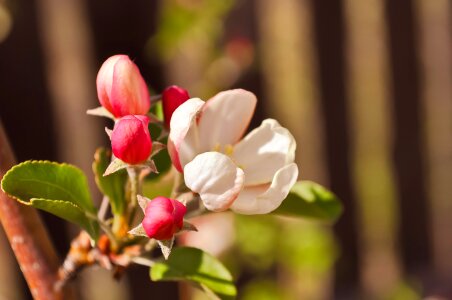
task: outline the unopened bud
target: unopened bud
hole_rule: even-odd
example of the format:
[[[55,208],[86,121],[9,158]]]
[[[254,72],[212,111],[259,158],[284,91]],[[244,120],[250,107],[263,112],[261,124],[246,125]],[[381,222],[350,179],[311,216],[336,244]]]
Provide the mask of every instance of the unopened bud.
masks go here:
[[[183,103],[190,98],[189,93],[184,89],[174,85],[169,87],[168,87],[163,91],[162,96],[162,101],[164,117],[165,124],[169,128],[171,118],[173,113],[176,109],[178,107]]]
[[[180,202],[176,200],[163,197],[157,197],[148,203],[145,210],[145,214],[142,225],[149,238],[153,238],[159,240],[169,240],[178,232],[183,228],[183,218],[186,212],[186,207]]]
[[[131,165],[138,164],[147,160],[151,154],[152,146],[152,142],[148,128],[149,119],[147,116],[135,115],[128,115],[118,120],[115,125],[111,135],[111,142],[113,154],[121,160]]]
[[[149,93],[145,82],[137,66],[125,55],[114,55],[106,60],[101,67],[98,73],[96,82],[98,97],[101,105],[117,118],[127,115],[144,115],[148,113],[150,106],[150,102]]]

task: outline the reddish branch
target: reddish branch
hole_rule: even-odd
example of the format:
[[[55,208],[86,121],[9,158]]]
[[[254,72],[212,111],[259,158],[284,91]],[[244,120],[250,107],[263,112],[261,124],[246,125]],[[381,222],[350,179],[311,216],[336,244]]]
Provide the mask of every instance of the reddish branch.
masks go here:
[[[39,216],[35,210],[20,204],[16,201],[10,198],[0,190],[0,219],[15,255],[33,296],[35,300],[52,300],[62,299],[62,294],[54,289],[54,286],[57,278],[58,260],[55,250],[49,239],[48,235]],[[15,159],[2,125],[0,122],[0,179],[4,176],[5,172],[15,164]]]

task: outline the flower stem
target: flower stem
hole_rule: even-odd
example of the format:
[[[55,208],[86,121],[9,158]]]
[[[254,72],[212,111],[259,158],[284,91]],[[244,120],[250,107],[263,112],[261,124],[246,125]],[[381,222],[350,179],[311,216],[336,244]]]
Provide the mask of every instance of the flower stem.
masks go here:
[[[129,176],[130,184],[130,199],[128,212],[129,212],[128,224],[130,225],[133,223],[136,212],[137,206],[137,196],[140,191],[140,185],[141,187],[139,176],[139,172],[136,168],[132,167],[128,167],[127,170]]]
[[[87,212],[86,215],[89,219],[96,221],[108,237],[109,239],[113,250],[115,250],[118,248],[119,244],[119,243],[109,224],[107,224],[104,220],[100,219],[97,215],[93,214]]]
[[[183,175],[184,174],[180,173],[173,168],[174,178],[174,182],[170,197],[173,199],[177,199],[180,196],[185,193],[190,192],[190,191],[185,184],[184,180]]]
[[[181,173],[177,172],[174,172],[174,182],[170,197],[173,199],[176,199],[179,195],[179,187],[182,181],[182,177]]]

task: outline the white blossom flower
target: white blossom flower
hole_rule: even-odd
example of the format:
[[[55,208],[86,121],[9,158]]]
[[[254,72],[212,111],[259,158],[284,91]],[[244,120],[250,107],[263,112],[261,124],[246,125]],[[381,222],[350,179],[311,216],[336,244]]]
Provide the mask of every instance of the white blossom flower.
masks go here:
[[[253,130],[242,139],[254,112],[257,100],[254,94],[244,90],[238,89],[221,92],[206,102],[196,98],[189,99],[175,110],[170,125],[170,132],[168,144],[169,152],[175,167],[184,174],[185,183],[192,191],[198,193],[206,208],[212,211],[222,211],[229,209],[241,214],[264,214],[275,210],[287,196],[298,177],[298,166],[294,163],[296,143],[290,132],[273,119],[267,119],[262,122],[261,126]]]

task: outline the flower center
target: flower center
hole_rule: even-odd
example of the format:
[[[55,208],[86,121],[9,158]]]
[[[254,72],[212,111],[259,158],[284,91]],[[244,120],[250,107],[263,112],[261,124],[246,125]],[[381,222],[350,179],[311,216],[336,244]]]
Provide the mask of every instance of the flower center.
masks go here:
[[[237,167],[242,169],[243,171],[244,169],[244,167],[236,162],[234,158],[232,156],[234,152],[234,146],[230,144],[223,145],[219,143],[216,143],[212,150],[213,151],[222,153],[229,157],[237,166]]]
[[[224,154],[228,156],[228,157],[232,157],[233,153],[234,153],[234,149],[233,145],[230,144],[222,145],[220,143],[216,143],[212,151],[219,152]]]

